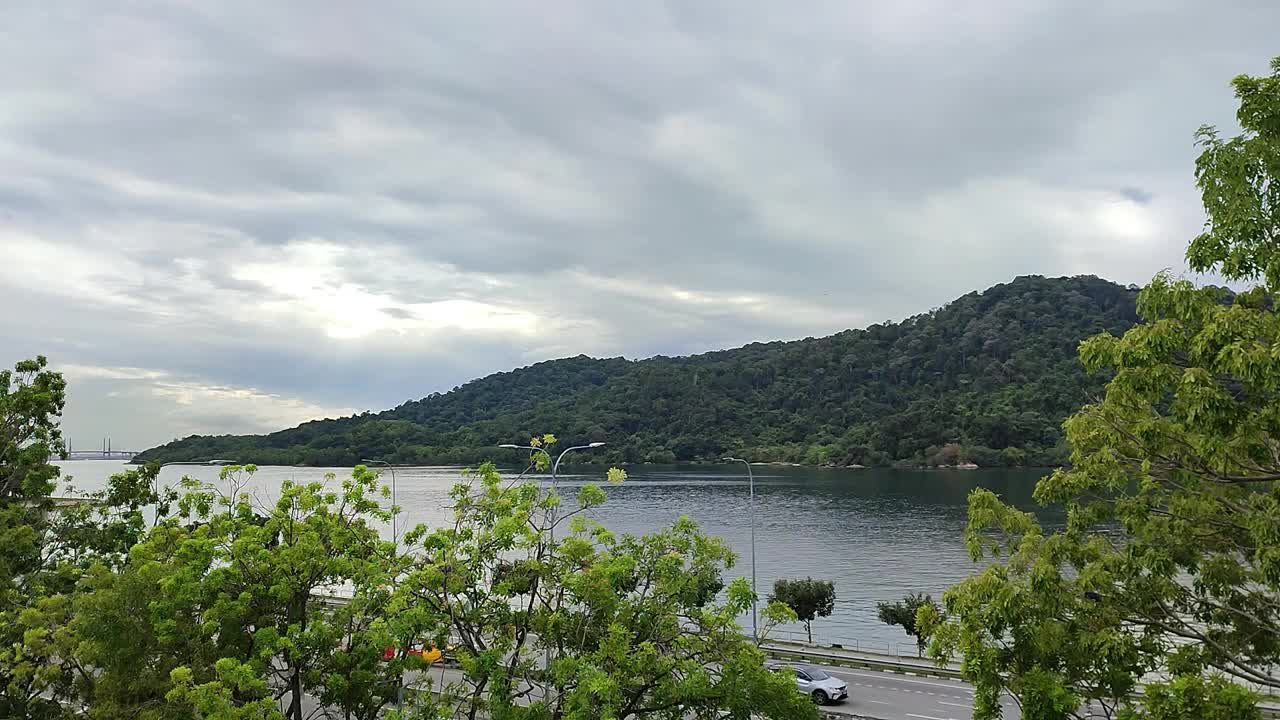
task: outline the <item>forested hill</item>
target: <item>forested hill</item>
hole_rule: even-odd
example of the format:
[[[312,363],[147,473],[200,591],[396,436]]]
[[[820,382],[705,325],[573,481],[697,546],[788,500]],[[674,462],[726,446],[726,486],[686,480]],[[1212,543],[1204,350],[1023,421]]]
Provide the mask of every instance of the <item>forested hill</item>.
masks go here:
[[[982,465],[1058,463],[1065,457],[1059,424],[1101,389],[1105,378],[1085,375],[1075,355],[1079,341],[1099,332],[1121,333],[1136,321],[1136,291],[1095,277],[1049,278],[1030,276],[961,297],[942,308],[899,322],[798,341],[764,343],[688,357],[657,357],[639,361],[578,357],[552,361],[489,376],[381,413],[310,422],[265,436],[191,436],[144,452],[139,462],[225,458],[262,464],[352,465],[363,458],[380,458],[395,463],[467,463],[489,458],[516,460],[493,447],[553,431],[566,443],[606,441],[608,447],[580,457],[603,462],[664,462],[715,459],[731,452],[755,460],[845,465],[940,464],[969,461]]]

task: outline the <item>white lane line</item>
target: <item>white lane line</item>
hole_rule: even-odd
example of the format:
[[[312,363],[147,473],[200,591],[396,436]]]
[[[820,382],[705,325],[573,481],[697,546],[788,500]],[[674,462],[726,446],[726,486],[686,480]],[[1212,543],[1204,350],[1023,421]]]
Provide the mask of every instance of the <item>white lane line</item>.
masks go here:
[[[893,704],[887,701],[882,701],[870,699],[866,699],[866,702],[874,703],[877,704],[890,705]]]
[[[964,708],[970,710],[974,709],[972,705],[957,703],[948,702],[942,701],[938,701],[938,704],[944,705]]]
[[[944,688],[971,694],[975,692],[970,688],[965,687],[959,684],[949,684],[912,679],[895,676],[893,679],[897,682],[901,682],[912,683]],[[875,675],[871,674],[858,673],[850,671],[842,671],[840,676],[847,675],[854,675],[860,677],[867,677],[883,681],[886,679],[884,674]]]
[[[951,720],[947,718],[940,718],[932,716],[923,715],[911,713],[906,713],[906,716],[910,717],[921,718],[925,720]]]

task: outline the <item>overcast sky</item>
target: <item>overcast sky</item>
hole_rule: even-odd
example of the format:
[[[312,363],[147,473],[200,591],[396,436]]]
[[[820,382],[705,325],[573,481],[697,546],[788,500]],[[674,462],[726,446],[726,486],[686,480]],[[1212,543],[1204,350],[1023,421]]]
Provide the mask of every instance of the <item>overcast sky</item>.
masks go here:
[[[1275,2],[846,0],[792,4],[740,2],[230,2],[116,3],[21,0],[5,5],[0,44],[0,362],[45,353],[73,384],[64,425],[81,448],[110,433],[115,447],[137,449],[191,433],[261,432],[359,409],[381,409],[499,370],[578,353],[639,358],[817,335],[910,315],[1021,274],[1094,274],[1141,284],[1162,268],[1183,268],[1182,250],[1202,222],[1193,182],[1193,132],[1202,122],[1232,127],[1231,76],[1263,72],[1280,47]]]

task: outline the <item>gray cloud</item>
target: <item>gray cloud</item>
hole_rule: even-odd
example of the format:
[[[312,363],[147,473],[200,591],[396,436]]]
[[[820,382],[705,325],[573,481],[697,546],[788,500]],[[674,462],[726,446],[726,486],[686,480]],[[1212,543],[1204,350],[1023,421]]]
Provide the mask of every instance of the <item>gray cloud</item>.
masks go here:
[[[1000,1],[977,8],[930,0],[867,5],[831,1],[792,11],[724,2],[685,5],[569,2],[488,9],[465,4],[219,3],[132,5],[19,2],[0,37],[0,304],[0,344],[17,357],[44,351],[74,380],[67,424],[74,434],[143,446],[191,432],[261,431],[319,415],[386,407],[493,371],[578,352],[632,357],[693,352],[759,340],[817,335],[908,315],[1020,274],[1096,273],[1121,282],[1143,282],[1159,269],[1182,267],[1181,250],[1202,222],[1191,177],[1193,129],[1205,121],[1231,127],[1230,76],[1267,69],[1280,12],[1268,3]]]
[[[1149,204],[1154,199],[1152,193],[1137,187],[1124,187],[1117,192],[1125,199],[1141,205]]]

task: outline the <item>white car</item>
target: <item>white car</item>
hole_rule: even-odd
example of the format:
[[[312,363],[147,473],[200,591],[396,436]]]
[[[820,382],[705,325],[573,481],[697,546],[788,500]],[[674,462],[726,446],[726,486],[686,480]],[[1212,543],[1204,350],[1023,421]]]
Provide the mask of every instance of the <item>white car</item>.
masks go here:
[[[797,663],[771,663],[768,667],[772,670],[790,669],[793,673],[797,687],[802,693],[810,696],[815,703],[822,705],[843,700],[848,697],[846,682],[828,674],[822,669],[809,665]]]

